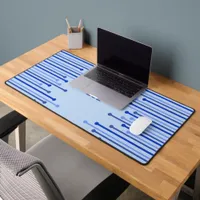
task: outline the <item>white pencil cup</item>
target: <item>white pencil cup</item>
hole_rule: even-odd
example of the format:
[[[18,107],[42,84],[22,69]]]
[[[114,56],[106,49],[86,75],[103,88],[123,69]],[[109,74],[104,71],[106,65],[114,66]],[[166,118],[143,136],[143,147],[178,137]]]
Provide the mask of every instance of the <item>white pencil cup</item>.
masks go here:
[[[83,46],[83,30],[79,32],[79,29],[76,27],[71,27],[72,32],[71,33],[68,29],[68,48],[71,49],[81,49]]]

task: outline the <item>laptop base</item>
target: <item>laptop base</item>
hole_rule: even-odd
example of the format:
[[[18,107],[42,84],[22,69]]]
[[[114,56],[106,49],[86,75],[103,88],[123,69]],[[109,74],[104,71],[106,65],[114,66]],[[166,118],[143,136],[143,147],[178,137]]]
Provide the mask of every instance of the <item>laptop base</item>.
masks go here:
[[[146,88],[143,88],[140,90],[134,95],[131,98],[124,95],[118,92],[99,83],[86,77],[87,73],[86,75],[83,75],[73,80],[70,84],[73,88],[75,88],[79,89],[85,93],[91,95],[104,102],[120,110],[124,108],[131,102],[141,94],[145,89]],[[90,72],[91,71],[87,72],[90,73]],[[93,70],[96,68],[92,69]]]

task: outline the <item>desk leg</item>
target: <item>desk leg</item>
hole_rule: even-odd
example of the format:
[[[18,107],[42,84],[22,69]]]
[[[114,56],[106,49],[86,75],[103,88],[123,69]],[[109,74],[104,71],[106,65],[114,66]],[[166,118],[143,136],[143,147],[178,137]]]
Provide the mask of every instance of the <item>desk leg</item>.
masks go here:
[[[193,200],[199,200],[200,198],[200,165],[196,170],[195,182],[193,196]]]
[[[171,200],[178,200],[179,195],[181,190],[178,190],[176,194]]]
[[[16,145],[16,149],[21,150],[19,151],[25,152],[26,150],[26,122],[24,122],[18,126],[15,130],[15,135]]]
[[[5,138],[1,138],[4,142],[8,143],[9,138],[8,137],[8,136],[3,137]],[[1,200],[1,199],[0,198],[0,200]]]

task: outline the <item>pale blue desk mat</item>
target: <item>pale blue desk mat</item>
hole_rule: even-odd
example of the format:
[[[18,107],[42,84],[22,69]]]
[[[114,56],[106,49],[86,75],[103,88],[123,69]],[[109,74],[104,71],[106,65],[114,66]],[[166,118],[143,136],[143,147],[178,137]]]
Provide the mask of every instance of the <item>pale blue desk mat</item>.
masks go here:
[[[70,53],[63,50],[59,52],[9,80],[5,83],[8,85],[34,100],[43,106],[47,108],[85,130],[94,136],[105,142],[111,146],[142,164],[147,164],[177,131],[189,118],[193,114],[194,109],[166,97],[148,89],[139,97],[135,100],[123,110],[118,110],[76,89],[73,89],[68,83],[75,78],[86,72],[95,65]],[[149,116],[154,122],[139,136],[135,136],[129,132],[129,127],[132,122],[140,116]]]

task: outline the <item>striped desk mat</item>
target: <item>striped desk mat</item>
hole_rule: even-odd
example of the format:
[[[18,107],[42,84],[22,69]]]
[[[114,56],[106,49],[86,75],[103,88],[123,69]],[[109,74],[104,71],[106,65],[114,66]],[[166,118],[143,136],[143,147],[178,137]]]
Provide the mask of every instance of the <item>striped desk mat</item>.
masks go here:
[[[142,164],[147,164],[156,154],[188,119],[193,114],[194,110],[191,108],[148,89],[146,91],[123,110],[118,110],[88,95],[76,89],[72,89],[68,83],[93,67],[93,64],[70,53],[63,50],[37,64],[7,81],[6,84],[22,93],[47,108],[85,130],[94,136],[105,142],[126,155],[134,159]],[[134,135],[129,132],[129,127],[132,122],[140,116],[148,116],[154,121],[141,135],[137,136]]]

